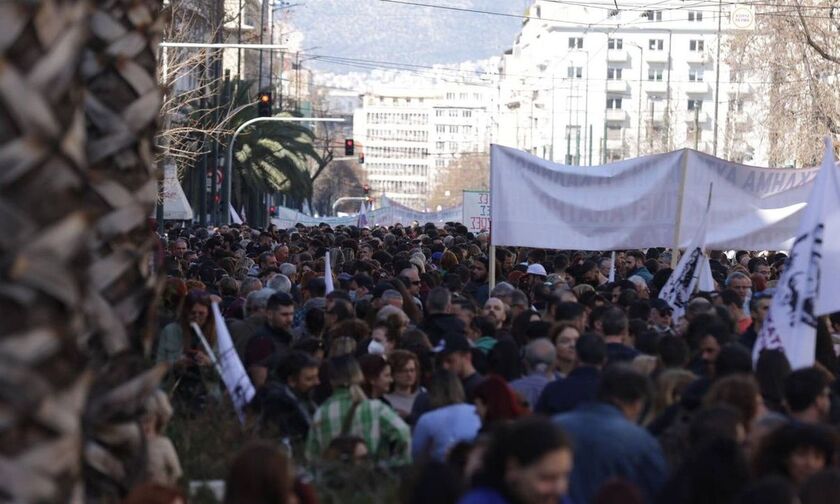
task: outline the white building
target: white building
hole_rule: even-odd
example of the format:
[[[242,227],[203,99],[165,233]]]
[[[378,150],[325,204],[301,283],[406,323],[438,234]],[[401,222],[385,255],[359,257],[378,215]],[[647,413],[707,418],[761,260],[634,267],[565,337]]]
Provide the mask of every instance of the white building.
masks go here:
[[[366,93],[362,99],[362,107],[354,113],[354,139],[365,160],[362,166],[372,190],[384,194],[402,204],[420,210],[427,209],[426,201],[441,170],[460,155],[489,152],[491,115],[495,110],[494,102],[496,90],[489,86],[460,84],[441,84],[417,89],[383,88]]]
[[[725,5],[719,17],[717,4],[692,5],[678,0],[657,3],[654,11],[621,2],[617,11],[613,0],[592,0],[587,7],[543,0],[535,0],[511,50],[507,51],[500,63],[498,142],[565,164],[595,164],[686,147],[754,165],[767,162],[766,135],[760,134],[761,122],[752,105],[763,92],[761,80],[729,67],[726,38],[737,31],[729,16],[732,5]],[[749,29],[751,9],[745,9],[738,20]],[[723,44],[718,48],[718,33],[723,33]]]

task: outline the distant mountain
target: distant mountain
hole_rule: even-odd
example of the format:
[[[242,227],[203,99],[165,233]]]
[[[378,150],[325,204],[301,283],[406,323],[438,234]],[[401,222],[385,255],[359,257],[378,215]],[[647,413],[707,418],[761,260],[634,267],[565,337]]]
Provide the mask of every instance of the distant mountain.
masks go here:
[[[499,55],[511,46],[522,22],[516,18],[384,2],[378,0],[289,0],[294,6],[287,14],[289,20],[303,35],[303,49],[318,47],[308,53],[360,60],[379,61],[426,65],[477,60]],[[419,3],[442,5],[468,9],[517,14],[524,13],[531,0],[407,0]],[[378,64],[354,61],[339,62],[329,59],[319,60],[306,63],[320,70],[341,73],[370,70]]]

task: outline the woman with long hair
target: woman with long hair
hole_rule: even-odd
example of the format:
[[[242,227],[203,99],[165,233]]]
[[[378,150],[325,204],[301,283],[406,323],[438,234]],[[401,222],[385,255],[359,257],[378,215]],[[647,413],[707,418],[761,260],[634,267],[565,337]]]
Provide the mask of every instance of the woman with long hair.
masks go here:
[[[420,392],[419,381],[421,374],[420,362],[416,354],[407,350],[396,350],[388,356],[391,367],[393,382],[392,390],[388,393],[384,397],[404,420],[409,417],[415,401]]]
[[[211,348],[216,348],[216,334],[214,318],[211,312],[211,296],[203,291],[191,291],[186,298],[178,320],[167,325],[160,334],[157,351],[157,362],[166,362],[172,365],[169,376],[173,390],[171,392],[174,401],[188,403],[191,409],[202,409],[208,395],[218,397],[220,393],[217,374],[212,368],[212,361],[199,337],[195,333],[191,325],[195,323],[200,329]]]
[[[491,375],[486,378],[475,388],[473,400],[478,414],[482,421],[482,432],[488,432],[501,423],[519,418],[527,414],[527,409],[521,405],[517,398],[504,379],[495,375]]]
[[[481,422],[474,405],[465,403],[465,393],[458,377],[450,371],[441,369],[433,373],[428,393],[430,410],[419,417],[412,439],[412,453],[415,460],[429,456],[438,461],[443,461],[451,447],[460,442],[471,442],[476,436],[481,426]]]

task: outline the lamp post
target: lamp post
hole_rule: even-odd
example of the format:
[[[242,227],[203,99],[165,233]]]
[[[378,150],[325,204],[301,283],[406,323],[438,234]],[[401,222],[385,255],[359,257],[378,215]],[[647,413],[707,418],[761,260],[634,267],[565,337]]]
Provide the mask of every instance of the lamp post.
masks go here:
[[[344,118],[323,118],[301,117],[258,117],[247,121],[237,128],[232,135],[229,145],[224,167],[224,184],[222,188],[221,215],[221,224],[230,224],[231,187],[233,150],[236,138],[246,127],[259,122],[344,122]]]
[[[628,42],[628,44],[639,49],[640,53],[639,66],[638,104],[637,117],[637,130],[636,153],[636,157],[640,156],[641,125],[642,107],[642,92],[643,64],[643,59],[644,47],[633,42]]]

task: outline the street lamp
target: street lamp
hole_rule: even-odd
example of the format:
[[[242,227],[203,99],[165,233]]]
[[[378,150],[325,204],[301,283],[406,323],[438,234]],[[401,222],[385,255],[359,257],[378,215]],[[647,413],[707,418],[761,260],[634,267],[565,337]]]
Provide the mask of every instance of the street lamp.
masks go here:
[[[637,126],[636,158],[640,156],[641,125],[642,108],[642,92],[643,64],[643,59],[644,47],[633,42],[628,42],[628,44],[639,49],[640,53],[639,66],[639,83],[638,90],[639,96],[638,101]]]

